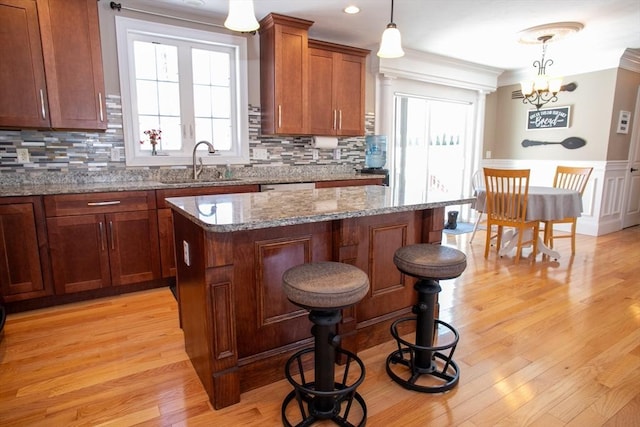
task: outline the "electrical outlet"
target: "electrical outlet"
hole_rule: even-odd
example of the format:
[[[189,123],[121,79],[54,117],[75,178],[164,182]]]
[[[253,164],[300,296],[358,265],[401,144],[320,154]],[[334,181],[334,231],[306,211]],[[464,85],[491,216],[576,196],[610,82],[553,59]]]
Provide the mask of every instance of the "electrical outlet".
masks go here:
[[[317,149],[313,149],[312,154],[313,161],[314,160],[318,160],[319,156],[319,150]]]
[[[191,265],[190,260],[190,249],[189,244],[188,242],[183,240],[183,260],[185,264],[185,265],[189,266]]]
[[[113,147],[112,149],[111,147],[110,155],[111,161],[120,161],[122,160],[121,155],[121,148],[119,147]]]
[[[259,160],[267,160],[269,156],[268,150],[263,148],[255,148],[254,147],[253,152],[254,159]]]
[[[485,156],[486,159],[491,159],[492,152],[488,150],[487,149]]]
[[[19,148],[16,150],[17,154],[17,159],[18,163],[30,163],[30,158],[28,149],[24,148]]]
[[[340,160],[341,158],[341,152],[340,148],[336,148],[334,151],[334,160]]]

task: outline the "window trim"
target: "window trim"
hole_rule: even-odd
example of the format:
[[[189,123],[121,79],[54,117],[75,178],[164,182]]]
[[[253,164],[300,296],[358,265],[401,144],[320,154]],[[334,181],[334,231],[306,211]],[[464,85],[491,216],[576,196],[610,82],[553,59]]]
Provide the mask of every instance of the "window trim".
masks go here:
[[[201,156],[204,164],[208,165],[235,164],[246,164],[250,163],[249,152],[248,86],[247,53],[247,43],[245,38],[233,35],[206,31],[124,17],[115,16],[116,40],[123,120],[123,131],[126,162],[126,166],[175,166],[192,164],[192,156],[178,155],[154,156],[139,149],[139,140],[132,115],[134,107],[132,100],[131,85],[136,83],[133,79],[133,52],[130,34],[137,34],[154,37],[174,38],[182,41],[223,45],[235,51],[238,98],[232,101],[232,108],[235,108],[238,126],[235,130],[238,143],[236,151],[221,151],[212,156],[206,154]]]

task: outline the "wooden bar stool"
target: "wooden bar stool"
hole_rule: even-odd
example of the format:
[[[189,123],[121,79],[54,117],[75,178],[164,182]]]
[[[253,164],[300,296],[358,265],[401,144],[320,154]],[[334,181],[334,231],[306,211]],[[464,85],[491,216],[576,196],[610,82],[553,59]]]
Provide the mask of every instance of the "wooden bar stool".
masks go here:
[[[459,368],[452,358],[460,336],[456,329],[447,323],[437,319],[435,315],[437,296],[441,289],[438,281],[458,277],[466,267],[466,255],[457,249],[439,245],[427,244],[414,244],[399,248],[394,255],[394,264],[403,273],[419,279],[414,288],[418,293],[418,303],[413,306],[413,312],[417,316],[398,319],[391,325],[391,333],[397,342],[399,348],[389,355],[386,362],[387,373],[395,382],[410,390],[428,393],[437,393],[449,390],[456,386],[459,380]],[[415,322],[415,343],[408,342],[400,337],[398,326],[406,322]],[[452,338],[442,345],[433,345],[438,327],[445,327]],[[419,384],[418,380],[423,376],[427,376]]]
[[[340,426],[364,426],[366,422],[366,406],[364,400],[355,389],[364,381],[365,371],[363,362],[353,353],[340,348],[340,336],[335,333],[337,323],[341,320],[341,309],[354,305],[366,295],[369,289],[369,280],[365,273],[352,265],[335,262],[319,262],[299,265],[288,270],[283,275],[283,290],[291,302],[310,311],[309,318],[313,323],[314,347],[297,352],[286,363],[285,376],[295,389],[284,398],[282,409],[282,419],[285,426],[308,426],[316,421],[329,420]],[[335,380],[335,368],[336,354],[347,356],[341,381]],[[307,379],[304,370],[304,355],[311,356],[314,360],[314,380]],[[295,398],[302,420],[293,425],[290,420],[293,411],[287,411],[287,407]],[[354,401],[360,406],[360,412],[352,413]],[[359,420],[358,425],[348,420],[350,414]],[[299,376],[299,380],[293,377],[296,372]],[[350,372],[354,366],[357,372]]]

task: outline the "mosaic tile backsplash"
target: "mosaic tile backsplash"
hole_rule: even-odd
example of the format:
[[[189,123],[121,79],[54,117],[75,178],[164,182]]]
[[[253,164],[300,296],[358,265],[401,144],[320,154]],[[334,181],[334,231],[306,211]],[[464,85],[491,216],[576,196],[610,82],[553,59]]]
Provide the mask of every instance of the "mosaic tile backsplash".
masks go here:
[[[113,179],[126,179],[127,175],[140,176],[145,171],[167,167],[127,168],[124,159],[117,161],[111,159],[112,149],[117,148],[124,150],[123,123],[120,96],[110,94],[107,98],[107,109],[108,127],[105,132],[83,132],[27,130],[0,130],[0,180],[30,182],[32,177],[44,174],[50,177],[60,173],[68,173],[84,175],[86,180]],[[312,139],[308,137],[262,137],[260,133],[260,108],[256,106],[249,106],[249,130],[251,163],[243,166],[241,175],[258,176],[284,170],[290,174],[292,170],[304,175],[306,168],[315,172],[322,170],[348,172],[364,167],[365,137],[340,138],[338,146],[341,151],[340,159],[334,159],[334,150],[319,150],[317,159],[313,159]],[[365,128],[367,134],[374,134],[374,115],[370,113],[365,116]],[[27,149],[29,153],[30,163],[18,163],[17,149]],[[252,151],[256,148],[266,149],[269,154],[268,160],[255,159]],[[185,169],[191,166],[185,165]]]

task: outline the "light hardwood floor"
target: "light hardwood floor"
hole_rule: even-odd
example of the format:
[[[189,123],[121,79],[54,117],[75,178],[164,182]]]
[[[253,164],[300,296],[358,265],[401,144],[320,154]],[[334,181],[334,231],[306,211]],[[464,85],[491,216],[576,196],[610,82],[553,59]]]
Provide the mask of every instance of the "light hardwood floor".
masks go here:
[[[635,227],[602,237],[577,236],[577,254],[571,258],[569,242],[556,244],[563,256],[559,261],[545,260],[530,265],[525,258],[516,266],[512,257],[497,258],[493,251],[487,261],[483,257],[483,235],[479,234],[473,246],[467,243],[470,234],[443,237],[443,244],[461,248],[468,255],[468,268],[460,278],[442,283],[441,318],[458,328],[461,338],[455,357],[462,371],[459,386],[446,394],[429,395],[406,391],[388,379],[383,365],[387,355],[395,348],[392,342],[361,352],[367,369],[366,379],[359,390],[368,404],[368,426],[640,426],[640,227]],[[207,396],[184,351],[176,304],[168,289],[160,289],[110,298],[9,315],[0,347],[0,426],[133,426],[280,426],[280,404],[291,388],[284,380],[243,394],[240,403],[216,412],[208,403]]]

